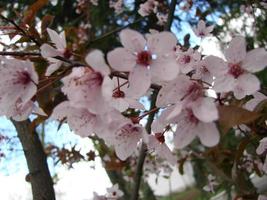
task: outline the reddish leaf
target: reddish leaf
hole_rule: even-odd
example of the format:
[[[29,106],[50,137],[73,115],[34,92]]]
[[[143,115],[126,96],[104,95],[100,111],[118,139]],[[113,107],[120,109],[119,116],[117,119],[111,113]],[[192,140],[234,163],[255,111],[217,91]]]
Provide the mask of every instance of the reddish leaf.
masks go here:
[[[219,113],[219,123],[222,129],[223,133],[226,133],[228,130],[234,126],[243,124],[247,124],[252,122],[257,119],[260,115],[259,113],[255,112],[249,111],[243,108],[235,106],[220,106],[218,107]]]

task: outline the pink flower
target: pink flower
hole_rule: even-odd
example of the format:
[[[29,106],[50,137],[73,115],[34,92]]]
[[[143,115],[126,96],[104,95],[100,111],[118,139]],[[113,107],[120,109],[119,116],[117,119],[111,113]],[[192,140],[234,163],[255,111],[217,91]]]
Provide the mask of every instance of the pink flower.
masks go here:
[[[217,92],[226,92],[233,91],[236,98],[241,99],[247,95],[251,95],[260,89],[260,83],[257,77],[251,73],[260,71],[266,67],[267,63],[267,52],[263,48],[259,48],[246,52],[246,43],[244,37],[238,36],[233,39],[230,43],[228,48],[225,51],[225,56],[228,63],[228,71],[226,74],[216,77],[215,81],[214,90]]]
[[[96,131],[101,129],[100,128],[102,123],[103,123],[100,118],[100,117],[94,114],[89,112],[86,108],[81,108],[73,107],[69,101],[64,101],[55,107],[51,116],[51,118],[56,119],[61,121],[65,119],[70,127],[76,134],[81,136],[82,137],[89,137],[87,136],[94,134],[101,133],[101,131]]]
[[[198,79],[206,82],[210,84],[212,84],[214,81],[214,77],[219,77],[226,73],[227,73],[228,69],[227,63],[220,58],[215,56],[208,56],[203,59],[204,60],[199,61],[196,65],[194,65],[195,72],[192,77],[195,79]]]
[[[111,106],[107,103],[109,99],[106,99],[107,96],[111,98],[112,94],[113,86],[112,80],[108,76],[110,71],[104,60],[103,55],[99,50],[95,50],[88,54],[86,58],[87,63],[93,68],[81,67],[77,68],[73,68],[72,73],[62,79],[64,85],[62,91],[67,95],[70,102],[74,107],[80,107],[87,108],[91,112],[97,114],[102,114],[109,111]]]
[[[157,133],[156,134],[148,136],[148,143],[147,141],[148,150],[150,150],[154,151],[157,156],[158,156],[162,159],[167,160],[170,164],[174,165],[177,164],[177,160],[176,158],[171,151],[167,145],[166,146],[164,135],[165,134]]]
[[[171,118],[175,116],[179,115],[182,109],[191,109],[194,114],[197,118],[204,122],[211,122],[218,119],[218,112],[214,100],[210,97],[204,97],[204,91],[203,86],[199,82],[190,80],[188,76],[180,75],[176,79],[162,87],[162,88],[159,92],[158,98],[156,104],[159,107],[164,107],[172,103],[172,110],[167,118]]]
[[[173,116],[169,118],[171,112],[172,114],[174,109],[175,111],[175,107],[171,106],[162,112],[159,118],[153,122],[153,131],[163,131],[166,126],[174,125],[174,143],[175,147],[180,149],[186,147],[196,137],[198,137],[203,145],[209,147],[215,146],[219,141],[220,136],[217,128],[214,122],[207,122],[203,121],[199,118],[193,113],[192,109],[188,108],[182,110],[179,115]]]
[[[179,49],[176,50],[176,60],[179,66],[182,73],[185,74],[186,74],[193,70],[200,60],[201,58],[201,54],[193,49],[191,48],[190,47],[187,51],[183,51]]]
[[[194,114],[192,110],[188,109],[186,109],[182,111],[180,115],[171,119],[177,126],[176,130],[174,134],[174,143],[177,148],[183,148],[189,144],[190,144],[193,139],[197,136],[200,140],[203,145],[209,147],[211,147],[217,145],[219,141],[220,136],[217,128],[214,122],[209,122],[207,123],[202,121]]]
[[[111,187],[112,188],[107,188],[107,192],[106,196],[107,200],[116,200],[123,196],[123,193],[119,188],[118,184],[116,184]]]
[[[32,111],[35,106],[31,100],[36,93],[37,92],[38,76],[34,68],[33,64],[29,61],[23,61],[15,59],[7,59],[1,58],[2,61],[2,65],[0,69],[0,74],[1,78],[0,83],[0,114],[5,115],[14,119],[21,120],[25,120],[30,115]]]
[[[103,116],[103,121],[105,121],[107,125],[103,127],[102,132],[102,137],[108,145],[114,146],[117,157],[122,160],[126,160],[130,155],[132,155],[137,148],[137,143],[144,137],[142,136],[146,134],[146,132],[143,127],[138,124],[133,124],[130,119],[126,118],[123,116],[118,112],[114,110],[114,111],[111,112]]]
[[[58,70],[63,63],[64,62],[54,58],[52,58],[58,56],[66,58],[68,58],[71,56],[71,52],[67,49],[66,39],[64,30],[63,32],[59,34],[55,32],[55,31],[48,28],[47,27],[47,31],[52,42],[53,43],[55,44],[56,48],[53,47],[47,44],[43,44],[41,47],[41,54],[45,59],[46,57],[51,64],[48,67],[46,71],[46,76],[49,76],[57,70]]]
[[[245,105],[244,108],[246,108],[248,110],[253,111],[256,107],[256,106],[262,102],[262,101],[267,100],[267,96],[266,96],[263,94],[259,92],[257,92],[253,94],[253,99],[249,100]]]
[[[144,95],[149,88],[151,83],[157,80],[164,81],[172,80],[178,75],[179,69],[175,62],[173,54],[173,50],[176,44],[177,40],[175,36],[171,32],[166,32],[156,33],[149,36],[147,40],[139,33],[133,30],[127,29],[120,32],[120,38],[122,45],[123,43],[124,48],[117,48],[108,53],[107,57],[110,64],[115,70],[129,72],[129,87],[128,92],[134,96],[140,96]]]
[[[116,78],[113,80],[114,86],[112,97],[109,102],[111,107],[115,108],[116,109],[121,112],[122,112],[129,108],[133,108],[141,110],[143,110],[145,109],[143,105],[138,101],[138,97],[133,97],[129,96],[129,94],[125,92],[127,89],[127,83],[128,81],[118,78]]]
[[[141,4],[140,5],[138,12],[140,15],[144,17],[150,15],[153,11],[157,5],[157,2],[154,0],[147,0],[145,3]]]
[[[196,35],[197,36],[203,38],[209,36],[212,31],[213,31],[214,27],[213,25],[209,26],[206,26],[206,23],[202,20],[201,19],[198,23],[197,27],[195,28],[193,28],[193,30]]]

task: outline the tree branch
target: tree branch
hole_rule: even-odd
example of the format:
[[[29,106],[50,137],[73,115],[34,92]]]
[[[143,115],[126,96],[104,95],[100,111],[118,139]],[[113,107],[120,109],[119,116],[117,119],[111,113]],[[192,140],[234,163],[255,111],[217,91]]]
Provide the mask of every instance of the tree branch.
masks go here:
[[[89,42],[90,43],[86,46],[88,47],[94,43],[99,41],[112,35],[119,32],[124,29],[132,26],[133,25],[138,23],[142,21],[145,18],[141,18],[137,19],[137,20],[122,27],[117,28],[111,31],[106,33],[95,39]]]
[[[47,162],[47,158],[42,145],[36,132],[31,130],[31,122],[28,120],[19,122],[12,120],[12,124],[13,123],[17,131],[18,136],[23,148],[29,170],[28,179],[31,184],[32,190],[33,200],[55,200],[55,194],[53,186],[53,182],[48,168]]]
[[[177,0],[172,0],[170,6],[170,10],[168,16],[167,23],[165,25],[164,29],[165,31],[169,31],[171,28],[172,23],[174,18],[175,9],[177,2]]]
[[[13,52],[9,51],[0,51],[0,55],[5,56],[17,56],[21,57],[28,56],[41,56],[41,54],[36,52],[17,52],[11,51]]]
[[[41,46],[41,42],[40,44],[35,38],[30,35],[17,24],[12,20],[7,18],[8,17],[6,17],[2,15],[0,15],[0,19],[1,18],[14,26],[17,30],[21,32],[22,34],[23,35],[28,38],[32,41],[38,46]]]
[[[145,144],[143,142],[142,144],[137,165],[134,179],[134,183],[133,194],[131,200],[138,200],[139,194],[139,190],[141,182],[143,171],[143,167],[146,155],[147,148]],[[168,31],[171,27],[174,15],[177,0],[172,0],[170,5],[170,9],[166,25],[165,24],[164,30]],[[146,130],[148,134],[151,134],[151,126],[154,119],[154,117],[157,112],[151,112],[151,113],[148,117],[148,119],[146,125]],[[156,101],[159,89],[154,90],[152,95],[151,98],[150,110],[152,110],[156,108]]]
[[[139,192],[143,171],[143,167],[146,155],[147,149],[146,145],[143,142],[141,148],[137,165],[134,180],[134,185],[133,192],[131,200],[138,200]],[[148,117],[148,119],[145,127],[148,134],[151,134],[151,126],[156,112],[151,112],[151,113]],[[151,95],[151,100],[150,111],[155,109],[156,107],[156,101],[158,93],[158,90],[154,90],[152,96]]]

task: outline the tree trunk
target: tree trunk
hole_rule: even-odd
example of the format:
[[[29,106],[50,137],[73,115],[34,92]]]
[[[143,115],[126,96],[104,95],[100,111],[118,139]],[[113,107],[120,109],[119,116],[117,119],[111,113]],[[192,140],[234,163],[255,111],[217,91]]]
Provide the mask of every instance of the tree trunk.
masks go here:
[[[30,124],[30,120],[19,122],[12,120],[13,123],[17,131],[18,136],[23,148],[26,159],[29,172],[27,179],[31,184],[32,190],[33,200],[55,200],[55,195],[52,178],[51,178],[47,163],[47,158],[42,145],[36,132],[31,130]]]

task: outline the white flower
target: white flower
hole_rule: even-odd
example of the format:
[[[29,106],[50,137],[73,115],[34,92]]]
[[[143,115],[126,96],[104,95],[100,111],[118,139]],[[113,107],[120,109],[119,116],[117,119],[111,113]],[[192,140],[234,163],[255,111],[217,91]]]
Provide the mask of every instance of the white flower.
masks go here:
[[[19,120],[25,120],[30,115],[32,111],[35,106],[32,100],[37,91],[38,77],[37,73],[35,71],[33,64],[29,61],[23,61],[15,59],[7,59],[1,58],[2,62],[0,67],[0,74],[1,78],[0,83],[0,115],[5,115],[14,119]]]
[[[202,20],[201,19],[198,23],[197,27],[195,28],[193,28],[193,30],[196,35],[197,36],[203,38],[209,36],[212,31],[213,31],[214,27],[213,25],[209,26],[206,26],[206,23]]]
[[[216,77],[214,87],[215,92],[225,92],[234,91],[234,96],[238,99],[242,99],[247,95],[251,95],[260,89],[260,83],[257,77],[251,73],[260,71],[264,69],[267,65],[267,52],[263,48],[259,48],[246,52],[246,43],[244,37],[238,36],[233,39],[230,43],[228,48],[225,51],[225,57],[227,61],[228,65],[228,71],[226,74]]]
[[[108,60],[112,68],[116,70],[125,72],[129,72],[129,86],[128,93],[134,96],[141,96],[145,94],[149,88],[151,83],[155,80],[167,81],[175,78],[179,72],[179,68],[175,62],[173,54],[173,50],[176,44],[177,40],[175,36],[171,32],[166,32],[156,33],[149,36],[147,40],[139,33],[133,30],[127,29],[120,32],[120,38],[122,45],[123,43],[124,48],[117,48],[108,53]]]
[[[118,184],[116,184],[111,187],[112,188],[107,188],[107,192],[106,196],[107,200],[116,200],[123,196],[123,193],[119,188]]]
[[[46,71],[46,76],[49,76],[57,70],[58,70],[63,63],[63,61],[53,58],[54,57],[58,56],[66,58],[69,58],[71,55],[70,51],[67,48],[66,40],[64,31],[59,34],[55,32],[55,31],[48,28],[47,27],[47,31],[52,42],[53,43],[55,44],[56,48],[53,47],[47,44],[43,44],[41,47],[41,55],[45,58],[51,63],[48,67]]]

